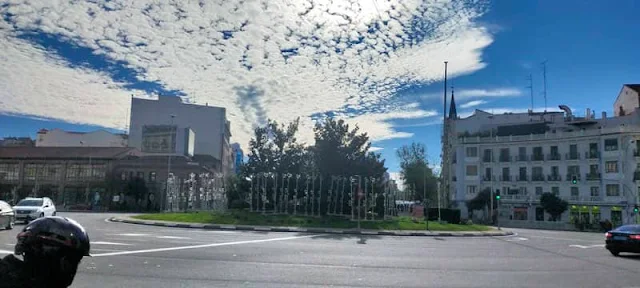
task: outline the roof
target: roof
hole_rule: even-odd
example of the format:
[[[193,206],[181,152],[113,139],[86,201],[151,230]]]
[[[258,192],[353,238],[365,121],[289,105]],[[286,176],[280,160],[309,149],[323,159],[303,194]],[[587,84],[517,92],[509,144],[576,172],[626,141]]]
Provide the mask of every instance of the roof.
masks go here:
[[[534,123],[530,124],[523,124],[503,126],[499,126],[497,130],[497,136],[509,136],[511,135],[516,136],[521,135],[540,134],[544,134],[548,129],[547,123]]]
[[[41,159],[45,158],[56,159],[68,159],[89,158],[112,159],[119,159],[131,155],[139,155],[140,153],[137,149],[129,147],[0,147],[0,159],[24,159],[28,158],[35,159]]]
[[[624,84],[624,86],[626,86],[631,89],[639,93],[640,93],[640,84]]]

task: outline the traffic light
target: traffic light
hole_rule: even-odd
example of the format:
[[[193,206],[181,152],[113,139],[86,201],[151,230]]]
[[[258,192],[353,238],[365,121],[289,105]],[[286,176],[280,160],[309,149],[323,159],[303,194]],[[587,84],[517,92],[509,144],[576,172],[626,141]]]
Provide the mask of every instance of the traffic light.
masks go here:
[[[638,213],[639,211],[639,207],[640,206],[636,205],[634,207],[634,211],[633,209],[634,213]]]
[[[496,189],[495,196],[496,200],[500,200],[501,196],[500,195],[500,190],[498,189]]]
[[[575,184],[573,185],[577,184],[577,178],[574,174],[574,176],[572,176],[572,184]]]

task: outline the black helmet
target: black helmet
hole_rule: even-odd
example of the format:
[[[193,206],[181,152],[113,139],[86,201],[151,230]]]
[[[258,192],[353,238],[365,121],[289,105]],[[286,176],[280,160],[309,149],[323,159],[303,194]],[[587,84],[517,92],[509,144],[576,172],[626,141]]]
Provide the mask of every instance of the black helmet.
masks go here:
[[[45,246],[59,248],[66,253],[74,254],[80,257],[85,256],[90,256],[90,243],[88,234],[82,226],[72,219],[56,216],[51,216],[37,219],[25,226],[21,233],[18,234],[14,253],[20,255],[31,252],[35,252],[35,247],[40,247],[46,244]]]

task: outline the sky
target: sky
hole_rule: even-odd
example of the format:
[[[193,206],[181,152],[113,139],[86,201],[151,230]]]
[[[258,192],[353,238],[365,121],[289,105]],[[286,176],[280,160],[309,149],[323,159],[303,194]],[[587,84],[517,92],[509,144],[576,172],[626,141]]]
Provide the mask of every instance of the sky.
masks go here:
[[[542,62],[546,63],[546,106],[551,110],[564,103],[582,115],[587,108],[611,114],[613,102],[623,83],[640,83],[640,71],[637,67],[640,22],[636,21],[640,1],[621,0],[612,5],[605,1],[443,1],[343,0],[149,1],[144,0],[38,1],[12,0],[0,2],[0,136],[34,136],[40,128],[86,131],[101,129],[120,132],[127,130],[131,97],[155,98],[161,95],[180,97],[186,102],[227,107],[234,141],[246,148],[254,128],[270,119],[285,122],[301,117],[300,141],[313,145],[313,124],[326,117],[342,119],[368,133],[375,151],[382,154],[393,177],[400,171],[395,149],[413,142],[425,143],[433,168],[439,164],[443,109],[444,61],[448,61],[448,92],[454,91],[459,116],[466,117],[476,109],[497,113],[545,109]]]

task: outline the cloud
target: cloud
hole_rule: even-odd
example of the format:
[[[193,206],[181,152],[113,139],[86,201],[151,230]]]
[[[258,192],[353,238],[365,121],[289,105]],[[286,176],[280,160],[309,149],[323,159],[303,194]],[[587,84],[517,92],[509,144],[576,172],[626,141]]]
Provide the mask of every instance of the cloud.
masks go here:
[[[488,103],[487,101],[483,100],[474,100],[466,103],[461,104],[460,107],[461,108],[469,108],[482,105]]]
[[[407,85],[431,83],[442,79],[442,61],[449,60],[451,76],[468,74],[483,68],[482,50],[494,40],[491,33],[476,21],[487,9],[484,1],[461,2],[455,1],[409,0],[399,5],[393,1],[284,1],[183,1],[167,2],[147,0],[133,1],[68,1],[63,2],[15,0],[0,6],[0,46],[0,99],[3,112],[23,114],[122,129],[127,126],[130,93],[149,97],[165,91],[176,91],[191,102],[227,107],[234,140],[246,146],[251,136],[253,126],[269,118],[282,122],[301,116],[301,141],[312,143],[313,114],[338,110],[343,118],[358,124],[376,140],[412,136],[394,128],[387,120],[401,117],[398,104],[391,101],[396,92]],[[108,64],[109,72],[86,63],[87,59],[72,59],[73,55],[60,55],[64,49],[51,49],[45,41],[32,41],[40,37],[58,39],[56,44],[85,49]],[[408,117],[426,117],[428,111],[415,110]],[[116,77],[125,70],[127,77]]]
[[[511,97],[520,96],[524,93],[520,90],[515,88],[499,88],[495,89],[455,89],[455,96],[457,100],[466,100],[476,98],[483,98],[506,97]],[[429,94],[425,94],[420,98],[427,100],[438,99],[442,99],[442,93],[431,93]]]
[[[384,149],[383,147],[379,147],[371,146],[369,150],[370,152],[374,152],[383,150]]]

